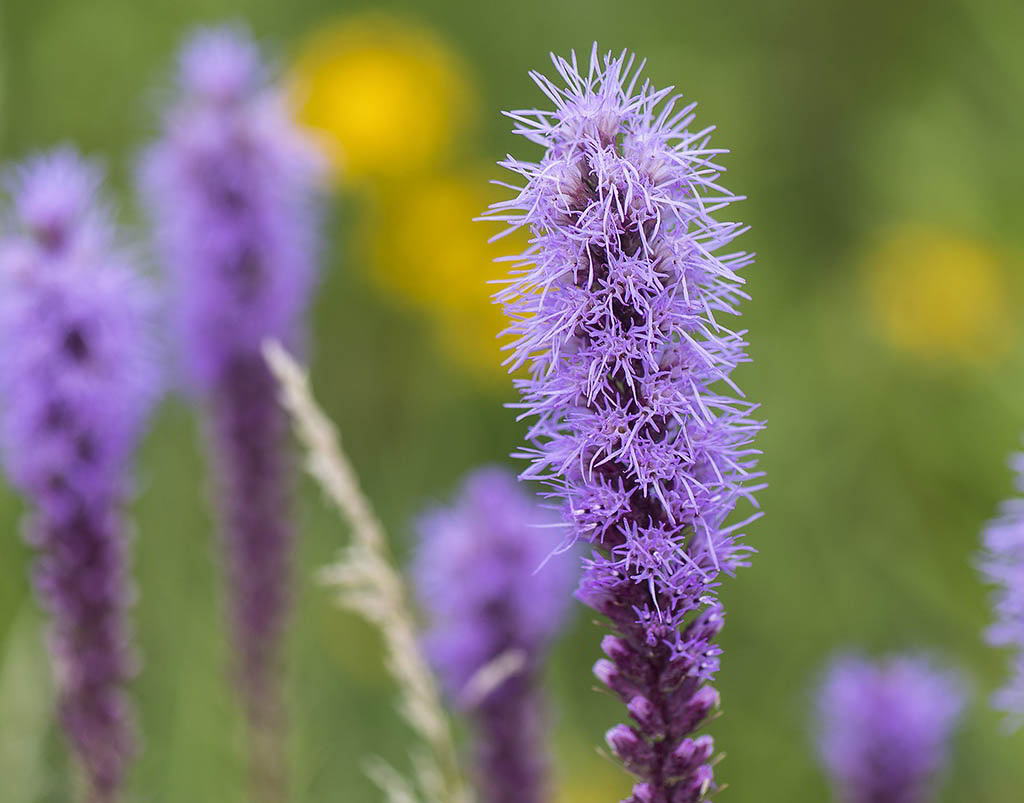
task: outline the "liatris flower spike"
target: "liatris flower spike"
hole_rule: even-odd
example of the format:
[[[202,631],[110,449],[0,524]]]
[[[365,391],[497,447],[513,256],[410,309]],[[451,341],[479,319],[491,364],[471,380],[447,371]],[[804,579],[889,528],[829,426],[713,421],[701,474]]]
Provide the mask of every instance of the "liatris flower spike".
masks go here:
[[[897,656],[875,663],[856,656],[843,656],[834,660],[827,672],[818,697],[818,749],[842,803],[923,803],[931,799],[935,777],[945,762],[949,740],[964,705],[964,691],[956,673],[939,669],[923,657]]]
[[[451,700],[471,714],[476,728],[478,786],[486,803],[541,803],[549,799],[539,678],[548,645],[563,623],[575,572],[568,555],[553,555],[558,543],[551,515],[528,496],[508,471],[495,467],[479,469],[469,476],[453,506],[433,508],[418,521],[420,543],[413,570],[419,597],[430,623],[426,638],[428,652]]]
[[[626,703],[634,724],[615,726],[605,737],[611,749],[636,777],[631,803],[690,803],[713,790],[711,736],[693,734],[718,704],[718,693],[708,684],[718,667],[719,649],[712,643],[724,620],[715,592],[720,576],[746,564],[749,550],[740,544],[744,522],[724,524],[740,499],[752,501],[755,453],[749,444],[760,426],[728,375],[745,358],[742,332],[729,331],[722,319],[734,315],[744,294],[738,270],[753,261],[747,253],[719,253],[744,227],[712,217],[737,198],[716,184],[721,170],[714,161],[722,151],[708,147],[710,129],[692,130],[693,104],[680,108],[671,88],[658,90],[642,79],[631,55],[599,56],[596,46],[582,75],[575,59],[553,58],[564,88],[537,74],[531,75],[556,109],[510,113],[518,133],[545,149],[539,163],[509,158],[501,164],[522,178],[514,199],[493,205],[485,218],[532,232],[510,284],[497,295],[511,318],[511,368],[529,363],[530,377],[518,380],[524,417],[535,417],[523,455],[533,461],[522,476],[546,481],[563,506],[575,536],[593,545],[576,596],[609,619],[616,634],[607,636],[594,674]]]
[[[185,374],[205,403],[219,490],[222,530],[241,685],[254,740],[253,779],[268,799],[276,799],[282,785],[277,734],[281,731],[278,673],[280,638],[287,608],[289,564],[294,533],[287,513],[290,479],[284,448],[286,421],[277,403],[275,385],[260,352],[263,339],[272,337],[293,345],[302,340],[302,319],[315,277],[317,191],[323,163],[318,153],[293,125],[254,44],[243,32],[231,29],[200,30],[183,46],[178,69],[178,98],[166,113],[163,136],[144,156],[141,177],[165,264],[169,269]]]
[[[60,717],[70,745],[80,763],[90,803],[113,802],[137,746],[134,719],[126,687],[138,663],[126,614],[135,594],[129,579],[129,528],[120,511],[131,490],[127,468],[158,387],[148,324],[152,298],[127,253],[118,246],[107,209],[98,198],[102,172],[71,151],[59,151],[30,160],[8,175],[13,202],[12,226],[0,236],[0,420],[7,473],[32,506],[25,533],[38,553],[34,576],[37,595],[49,614],[49,644],[58,688]]]
[[[986,639],[992,646],[1011,648],[1013,652],[1010,681],[993,697],[995,706],[1011,715],[1013,722],[1018,726],[1024,719],[1024,498],[1019,496],[1005,502],[997,519],[990,523],[984,534],[984,552],[981,559],[980,567],[984,577],[994,587],[992,599],[997,621],[987,630]],[[1024,494],[1024,454],[1014,456],[1013,467],[1016,473],[1018,491]]]

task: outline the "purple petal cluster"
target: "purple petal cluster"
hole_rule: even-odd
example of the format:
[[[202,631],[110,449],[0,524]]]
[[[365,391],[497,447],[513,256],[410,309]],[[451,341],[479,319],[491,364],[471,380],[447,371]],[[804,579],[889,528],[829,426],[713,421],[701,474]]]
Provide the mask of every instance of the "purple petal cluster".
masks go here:
[[[131,491],[127,469],[158,386],[149,330],[152,298],[128,254],[118,246],[108,212],[98,196],[103,173],[68,149],[30,159],[8,175],[13,209],[0,239],[0,420],[6,471],[33,508],[25,530],[38,555],[34,570],[36,592],[50,616],[49,642],[59,694],[60,717],[71,746],[81,762],[92,802],[112,801],[136,747],[133,717],[126,687],[137,665],[127,613],[134,595],[128,576],[130,534],[119,510]]]
[[[264,338],[276,338],[294,347],[301,338],[301,322],[316,276],[319,185],[325,160],[295,125],[255,43],[240,29],[201,29],[186,42],[179,57],[176,99],[165,112],[163,137],[144,156],[141,174],[143,193],[150,206],[160,248],[171,276],[186,375],[202,390],[212,391],[233,370],[237,361],[257,353]]]
[[[256,45],[244,32],[233,29],[200,30],[186,42],[179,59],[176,98],[165,113],[162,138],[145,153],[141,173],[142,191],[148,202],[163,260],[169,272],[183,368],[205,404],[222,509],[222,527],[242,687],[255,732],[269,733],[277,728],[276,661],[287,606],[289,561],[294,533],[288,519],[289,473],[284,451],[286,424],[277,403],[275,385],[260,352],[262,341],[273,337],[294,348],[303,341],[303,317],[315,279],[319,187],[324,161],[293,123]]]
[[[555,109],[511,112],[516,132],[545,149],[538,163],[509,158],[501,164],[519,176],[514,199],[493,205],[485,217],[531,232],[531,245],[520,257],[509,286],[497,295],[511,319],[510,367],[529,366],[529,378],[517,380],[524,417],[534,418],[522,456],[533,462],[522,476],[546,481],[562,501],[575,535],[593,545],[576,596],[609,618],[616,634],[603,642],[607,658],[596,665],[595,674],[627,703],[634,725],[613,728],[606,741],[638,780],[631,800],[640,803],[697,801],[712,788],[710,737],[691,735],[717,703],[717,694],[705,684],[717,670],[719,649],[712,643],[723,622],[715,594],[720,576],[746,564],[749,550],[740,543],[745,522],[725,524],[739,500],[752,500],[756,453],[750,442],[760,427],[729,375],[746,359],[743,332],[727,328],[745,294],[738,271],[753,261],[748,253],[722,251],[744,228],[715,218],[736,197],[718,185],[720,149],[709,147],[710,129],[692,128],[694,104],[682,105],[671,90],[651,87],[629,54],[599,56],[596,45],[582,73],[575,57],[552,59],[563,84],[531,74]]]
[[[523,491],[512,474],[500,468],[481,468],[469,475],[452,507],[433,508],[418,521],[420,543],[414,570],[418,595],[431,623],[425,639],[429,655],[451,699],[471,712],[477,727],[478,781],[486,803],[541,803],[547,799],[545,754],[538,679],[549,643],[563,623],[576,568],[562,555],[551,555],[559,542],[551,526],[558,520]],[[500,671],[502,663],[510,669],[493,684],[486,683],[487,667]]]
[[[843,656],[833,660],[818,695],[818,745],[821,758],[843,803],[923,803],[931,798],[935,777],[946,761],[949,739],[964,706],[964,692],[959,676],[919,656],[895,656],[876,663],[856,656]]]
[[[1024,498],[1020,496],[1004,502],[999,517],[988,525],[983,536],[984,551],[979,565],[984,577],[993,587],[992,601],[997,621],[986,632],[987,641],[993,646],[1010,648],[1013,652],[1010,681],[993,697],[995,706],[1009,713],[1017,722],[1024,721]],[[1024,493],[1024,454],[1014,456],[1012,464],[1015,471],[1018,493]]]

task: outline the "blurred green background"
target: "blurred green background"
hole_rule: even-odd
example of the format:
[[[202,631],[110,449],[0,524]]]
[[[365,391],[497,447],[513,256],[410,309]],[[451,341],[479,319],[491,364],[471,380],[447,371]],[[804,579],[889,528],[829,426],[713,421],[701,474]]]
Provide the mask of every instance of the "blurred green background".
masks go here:
[[[348,133],[327,223],[323,283],[314,308],[311,370],[318,397],[334,419],[403,560],[409,554],[409,520],[425,503],[449,496],[461,474],[479,463],[505,460],[524,432],[501,403],[513,399],[510,381],[493,369],[494,312],[485,304],[486,226],[467,221],[489,198],[485,185],[503,154],[535,155],[497,112],[543,102],[525,72],[548,66],[547,52],[630,47],[649,60],[648,76],[700,101],[698,122],[718,124],[717,144],[729,148],[727,186],[750,197],[735,212],[753,226],[741,245],[758,252],[745,313],[753,360],[738,377],[769,423],[760,441],[770,487],[759,496],[767,515],[749,533],[760,554],[724,591],[728,610],[720,684],[724,715],[714,723],[725,801],[822,801],[828,793],[807,741],[810,688],[831,651],[846,647],[878,652],[926,647],[961,667],[973,680],[973,705],[958,738],[942,800],[980,802],[1019,799],[1024,785],[1024,732],[1009,736],[985,699],[1004,676],[1006,660],[979,643],[989,612],[972,564],[981,526],[1012,487],[1005,461],[1024,429],[1024,334],[1018,321],[1024,263],[1024,6],[997,0],[741,0],[725,3],[520,0],[516,3],[157,0],[6,0],[0,7],[0,156],[5,162],[68,140],[107,161],[127,221],[141,222],[131,193],[133,160],[150,135],[174,50],[188,28],[225,19],[247,22],[299,87],[304,118]],[[135,687],[147,747],[131,780],[132,800],[241,802],[242,732],[228,683],[204,464],[194,412],[173,397],[160,410],[141,454],[137,524],[138,632],[146,664]],[[361,769],[369,754],[403,763],[408,733],[395,715],[374,632],[336,607],[311,576],[348,536],[305,479],[297,512],[302,531],[295,616],[289,646],[293,783],[296,802],[379,800]],[[0,495],[0,797],[11,803],[68,800],[67,758],[49,715],[50,692],[27,580],[28,550],[18,538],[21,503],[6,489]],[[589,678],[600,632],[583,612],[555,653],[550,675],[559,803],[613,801],[626,787],[622,773],[594,749],[621,711]]]

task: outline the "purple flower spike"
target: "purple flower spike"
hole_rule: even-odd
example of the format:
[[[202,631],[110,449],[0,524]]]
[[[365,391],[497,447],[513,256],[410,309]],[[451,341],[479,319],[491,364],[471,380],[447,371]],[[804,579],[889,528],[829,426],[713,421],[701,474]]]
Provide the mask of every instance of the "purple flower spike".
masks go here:
[[[61,722],[86,778],[91,803],[112,802],[137,747],[133,711],[125,688],[138,665],[126,613],[135,595],[128,577],[129,555],[128,528],[119,511],[131,491],[127,469],[158,386],[148,327],[152,298],[128,256],[117,245],[107,209],[97,197],[103,173],[69,150],[34,158],[14,171],[8,184],[14,202],[10,228],[0,233],[0,420],[7,473],[33,507],[25,532],[39,555],[33,571],[37,596],[50,614],[49,641],[58,690]]]
[[[1013,650],[1010,681],[993,697],[995,706],[1011,715],[1013,723],[1018,726],[1024,719],[1024,498],[1019,496],[1004,502],[998,518],[989,524],[983,536],[984,550],[980,564],[984,578],[993,586],[992,599],[996,620],[986,633],[987,643],[997,647],[1007,647]],[[1017,476],[1017,491],[1024,494],[1024,454],[1014,456],[1012,464]]]
[[[301,337],[300,325],[316,276],[318,187],[325,164],[319,152],[290,121],[286,107],[270,81],[256,45],[241,32],[231,29],[200,30],[186,43],[180,57],[177,100],[166,113],[163,138],[149,149],[142,163],[142,185],[157,227],[158,242],[171,272],[186,375],[203,391],[213,392],[236,367],[237,360],[257,354],[264,338],[276,338],[293,347]]]
[[[933,783],[946,758],[950,737],[964,705],[964,691],[958,674],[937,668],[923,657],[892,657],[877,664],[855,656],[843,656],[832,662],[818,696],[818,744],[821,758],[843,803],[923,803],[931,798]]]
[[[742,400],[728,375],[745,357],[743,336],[724,325],[745,295],[737,271],[753,262],[745,252],[718,254],[744,227],[712,217],[737,198],[718,185],[720,150],[709,147],[709,129],[691,130],[693,106],[641,79],[630,54],[599,56],[596,46],[582,75],[575,59],[552,58],[564,88],[535,73],[532,77],[556,109],[509,112],[519,133],[545,149],[539,163],[510,158],[501,164],[521,178],[514,199],[493,205],[485,218],[531,231],[531,245],[520,257],[510,285],[496,296],[512,320],[510,368],[530,365],[530,377],[518,381],[524,418],[534,418],[522,456],[533,461],[522,477],[545,481],[562,501],[575,536],[593,545],[576,596],[609,619],[617,635],[605,640],[595,674],[628,704],[635,728],[613,727],[607,738],[610,748],[638,778],[631,802],[682,803],[699,800],[712,788],[709,741],[696,742],[691,735],[717,703],[717,695],[703,687],[717,669],[719,650],[712,642],[724,619],[715,597],[719,576],[746,564],[749,550],[740,544],[744,523],[724,524],[740,499],[753,500],[756,452],[749,445],[761,425],[751,417],[755,406]]]
[[[273,735],[281,729],[277,657],[287,606],[289,565],[294,533],[288,519],[289,473],[284,450],[286,424],[277,402],[277,391],[260,351],[262,341],[274,337],[294,349],[302,344],[302,318],[315,280],[318,192],[323,163],[319,154],[292,123],[255,44],[240,30],[201,30],[187,42],[180,57],[177,100],[166,113],[163,136],[145,155],[140,179],[156,226],[158,244],[171,275],[183,368],[205,404],[219,490],[224,545],[241,685],[254,739],[253,770],[261,787],[280,785],[280,747]],[[278,792],[263,792],[272,800]]]
[[[419,598],[432,623],[426,637],[428,653],[450,697],[461,707],[470,711],[477,727],[479,785],[486,803],[541,803],[548,798],[538,682],[548,644],[563,624],[575,569],[564,556],[550,555],[559,543],[551,528],[552,516],[521,490],[514,476],[499,468],[484,468],[470,475],[453,507],[430,510],[419,522],[421,540],[414,571]]]

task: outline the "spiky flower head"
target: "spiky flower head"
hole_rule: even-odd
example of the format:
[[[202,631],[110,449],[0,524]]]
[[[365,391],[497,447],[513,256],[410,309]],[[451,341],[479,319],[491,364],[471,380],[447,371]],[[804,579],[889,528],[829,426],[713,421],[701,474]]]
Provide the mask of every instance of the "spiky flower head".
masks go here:
[[[478,777],[487,803],[539,803],[547,799],[538,678],[549,643],[563,624],[576,571],[570,556],[553,554],[559,545],[555,517],[519,486],[514,475],[494,466],[471,472],[452,506],[433,508],[419,519],[420,542],[414,569],[418,595],[431,623],[426,635],[427,650],[451,699],[473,715],[477,728]]]
[[[998,517],[988,525],[983,536],[984,551],[981,559],[980,566],[984,579],[993,586],[992,602],[996,620],[986,633],[986,639],[992,646],[1010,648],[1012,652],[1010,681],[994,695],[993,701],[996,707],[1010,714],[1014,723],[1018,725],[1024,720],[1024,499],[1019,495],[1004,502]],[[1012,460],[1018,494],[1024,493],[1024,454],[1017,454]]]
[[[134,595],[127,577],[127,536],[119,509],[129,493],[128,464],[158,386],[148,327],[152,299],[128,253],[118,246],[107,208],[97,196],[103,173],[68,149],[33,158],[11,172],[7,184],[13,199],[12,223],[0,240],[0,385],[4,458],[11,479],[34,509],[25,529],[39,555],[34,576],[38,596],[50,614],[50,645],[60,696],[60,716],[73,748],[83,766],[93,801],[112,800],[135,746],[130,705],[123,687],[134,672],[135,658],[125,612]]]
[[[745,252],[722,252],[744,227],[714,217],[737,197],[718,185],[720,149],[709,147],[710,129],[693,129],[694,104],[682,105],[670,88],[654,89],[629,54],[599,56],[596,46],[582,72],[576,58],[552,58],[564,87],[534,72],[533,79],[556,108],[511,112],[516,132],[545,149],[538,163],[509,158],[501,164],[520,177],[513,199],[491,206],[486,218],[529,229],[532,243],[519,259],[509,286],[498,295],[512,321],[509,366],[530,365],[530,377],[518,381],[524,417],[534,418],[522,456],[533,462],[522,476],[546,481],[561,500],[576,537],[592,544],[577,596],[610,618],[619,635],[604,644],[610,661],[598,663],[597,675],[627,701],[638,729],[623,726],[608,733],[610,746],[641,780],[634,789],[633,801],[697,801],[710,787],[710,741],[693,742],[688,735],[717,702],[712,690],[698,691],[719,665],[712,641],[723,619],[715,597],[719,577],[746,563],[748,551],[740,542],[744,523],[725,524],[738,501],[752,498],[755,453],[749,444],[760,426],[730,378],[731,370],[746,359],[743,334],[727,327],[744,295],[739,270],[753,261]]]
[[[828,669],[818,695],[818,750],[842,802],[847,803],[922,803],[929,800],[935,778],[947,758],[949,740],[964,705],[964,687],[958,675],[921,656],[894,656],[875,662],[851,654],[835,658]]]

